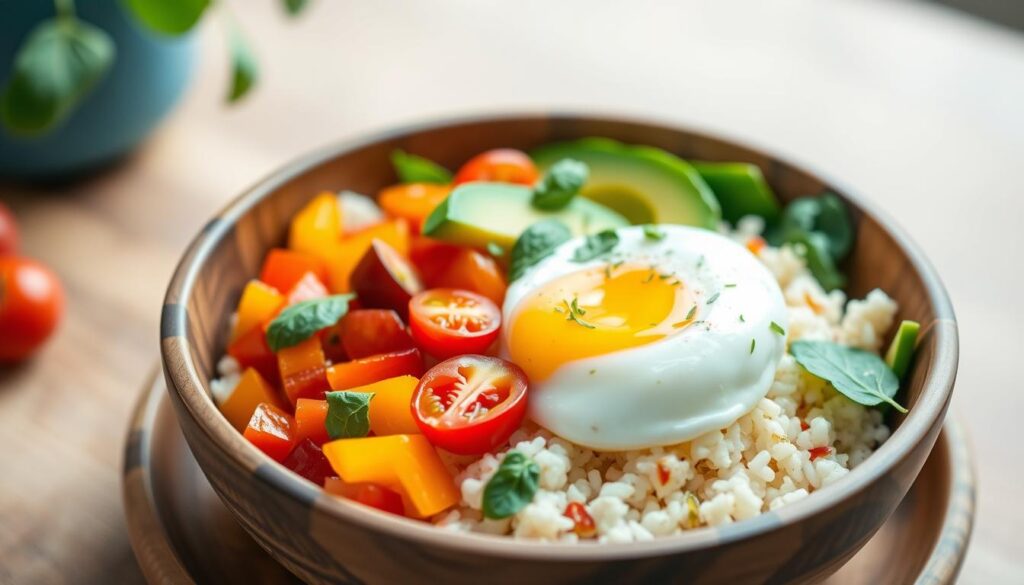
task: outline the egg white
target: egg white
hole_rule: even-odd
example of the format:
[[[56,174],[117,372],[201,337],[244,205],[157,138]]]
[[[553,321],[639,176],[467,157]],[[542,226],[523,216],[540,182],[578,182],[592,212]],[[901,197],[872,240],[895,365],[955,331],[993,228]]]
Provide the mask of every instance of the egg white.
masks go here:
[[[785,337],[771,328],[772,321],[785,330],[788,325],[783,295],[773,275],[744,247],[714,232],[686,226],[666,225],[658,227],[666,236],[658,241],[647,237],[639,226],[618,229],[619,243],[610,255],[582,263],[573,262],[571,257],[584,240],[579,237],[564,244],[509,286],[503,308],[503,346],[507,349],[517,307],[527,294],[566,274],[619,261],[656,266],[659,272],[672,272],[695,293],[698,307],[695,319],[699,321],[666,338],[645,345],[565,363],[545,380],[530,381],[529,415],[537,423],[563,438],[595,449],[622,450],[668,445],[690,440],[706,432],[726,427],[753,408],[766,395],[785,349]]]

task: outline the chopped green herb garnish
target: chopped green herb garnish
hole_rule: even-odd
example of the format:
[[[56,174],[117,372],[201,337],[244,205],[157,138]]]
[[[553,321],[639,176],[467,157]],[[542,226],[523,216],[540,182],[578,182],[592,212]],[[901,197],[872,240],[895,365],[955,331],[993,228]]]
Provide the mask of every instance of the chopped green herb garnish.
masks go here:
[[[739,317],[739,321],[741,322],[745,322],[745,319],[743,314],[740,314]]]
[[[571,306],[572,310],[580,315],[586,315],[586,310],[578,306],[578,298],[574,296]]]
[[[657,241],[663,240],[666,236],[665,232],[657,226],[651,224],[643,225],[643,232],[646,239]]]
[[[707,300],[707,304],[712,304],[719,298],[720,294],[720,293],[716,292]]]
[[[780,325],[773,321],[770,324],[770,329],[776,333],[782,336],[786,336],[786,331]]]
[[[685,319],[688,321],[692,319],[695,315],[698,307],[695,303],[691,308],[686,315]]]
[[[660,274],[659,277],[660,280],[666,280],[674,276],[674,273],[666,273],[664,274]]]
[[[579,325],[589,329],[594,329],[596,326],[581,319],[581,316],[587,312],[578,305],[578,299],[574,297],[572,301],[562,300],[568,310],[566,320],[573,321]]]
[[[645,284],[651,282],[654,278],[656,274],[656,272],[652,270],[649,274],[647,278],[642,282],[645,283]]]
[[[724,285],[724,288],[735,288],[737,285],[734,283],[728,283]]]
[[[756,344],[756,339],[752,338],[750,348],[750,354],[753,354]]]

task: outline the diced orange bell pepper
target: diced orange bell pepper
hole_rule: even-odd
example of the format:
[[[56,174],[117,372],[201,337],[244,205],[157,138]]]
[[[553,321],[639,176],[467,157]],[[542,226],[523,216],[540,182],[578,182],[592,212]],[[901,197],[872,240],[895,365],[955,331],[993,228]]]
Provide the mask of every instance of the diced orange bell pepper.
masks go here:
[[[290,415],[272,404],[266,403],[261,403],[256,408],[243,433],[246,438],[259,449],[278,462],[283,462],[288,456],[297,442],[294,429],[295,425],[294,421]]]
[[[374,397],[370,400],[368,413],[371,431],[378,436],[382,436],[398,434],[419,434],[420,430],[412,414],[412,397],[419,380],[415,376],[405,375],[387,379],[371,384],[350,389],[355,392],[373,393]]]
[[[323,398],[324,392],[330,389],[325,373],[326,364],[319,337],[314,336],[297,345],[281,349],[277,354],[278,364],[281,376],[282,386],[289,401],[294,405],[299,398]]]
[[[227,349],[227,353],[238,361],[243,368],[252,367],[260,373],[265,381],[275,381],[279,379],[278,359],[268,346],[263,325],[251,329],[230,344]]]
[[[274,288],[258,280],[251,280],[244,289],[238,304],[236,321],[231,336],[232,342],[262,323],[268,321],[278,312],[285,302],[285,298]]]
[[[390,245],[403,257],[408,257],[410,242],[410,232],[408,223],[400,218],[383,222],[359,231],[345,238],[330,250],[324,252],[328,256],[327,267],[329,289],[334,293],[345,293],[351,290],[349,278],[353,270],[365,254],[374,239],[379,239]]]
[[[235,428],[242,432],[251,418],[257,406],[261,403],[267,403],[280,406],[279,400],[275,391],[262,377],[255,369],[250,367],[244,371],[237,385],[229,396],[220,406],[221,412]]]
[[[311,255],[284,249],[272,249],[265,258],[260,275],[260,280],[283,293],[290,291],[304,276],[308,272],[312,272],[323,282],[327,282],[327,274],[323,261]]]
[[[451,185],[446,185],[423,183],[408,183],[393,186],[382,190],[377,201],[385,212],[391,216],[405,219],[415,226],[419,227],[429,214],[442,202],[446,199],[451,190]]]
[[[323,489],[328,493],[344,497],[378,509],[398,515],[404,515],[404,506],[402,496],[394,491],[379,485],[367,483],[355,484],[349,484],[336,477],[326,478]]]
[[[462,248],[447,267],[427,280],[430,287],[435,288],[454,288],[468,290],[484,296],[495,302],[497,306],[501,307],[505,296],[507,285],[503,272],[494,258],[469,248]]]
[[[324,400],[301,398],[296,401],[295,412],[296,427],[298,440],[308,439],[319,446],[331,440],[326,428],[326,421],[328,410],[328,403]]]
[[[323,448],[324,453],[341,479],[347,483],[374,483],[393,489],[404,496],[406,513],[420,517],[428,517],[444,510],[457,503],[460,496],[451,476],[434,449],[422,435],[404,435],[343,439],[326,443]]]
[[[326,297],[329,293],[326,286],[323,283],[313,272],[307,272],[303,276],[288,292],[286,301],[288,306],[304,301]]]
[[[342,232],[342,225],[339,201],[336,194],[329,192],[324,192],[313,199],[301,210],[292,219],[289,232],[288,246],[291,250],[308,254],[326,260],[323,251],[332,247],[340,240]]]
[[[390,378],[406,375],[418,377],[422,375],[424,370],[422,356],[418,349],[410,349],[397,352],[372,356],[333,365],[327,369],[327,376],[331,389],[338,390],[345,390],[369,384]]]

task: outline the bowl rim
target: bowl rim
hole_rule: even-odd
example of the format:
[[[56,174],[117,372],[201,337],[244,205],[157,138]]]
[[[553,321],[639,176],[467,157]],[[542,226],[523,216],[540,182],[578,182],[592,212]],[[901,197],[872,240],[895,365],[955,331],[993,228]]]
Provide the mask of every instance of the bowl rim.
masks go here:
[[[633,559],[697,551],[749,538],[797,523],[850,499],[888,472],[941,422],[955,382],[959,350],[957,326],[950,299],[935,270],[916,243],[887,214],[856,193],[812,170],[722,133],[701,131],[672,121],[599,111],[505,111],[444,118],[405,125],[322,146],[280,167],[251,186],[224,206],[188,245],[170,280],[161,317],[161,359],[166,376],[195,425],[231,462],[243,468],[261,469],[251,480],[262,481],[287,498],[361,528],[426,545],[502,558],[553,561],[585,561]],[[802,172],[834,188],[863,215],[874,220],[906,254],[911,266],[920,276],[934,313],[935,358],[926,376],[918,402],[887,441],[840,481],[809,497],[749,519],[717,527],[704,527],[644,542],[622,543],[554,543],[440,529],[434,525],[385,513],[334,497],[324,497],[321,488],[304,480],[248,443],[220,413],[209,392],[201,383],[187,344],[163,343],[167,338],[186,335],[181,328],[190,318],[185,308],[201,266],[238,220],[264,198],[302,174],[348,152],[428,131],[474,124],[539,120],[555,121],[593,121],[651,127],[727,143]],[[181,322],[175,312],[167,310],[170,305],[180,305]]]

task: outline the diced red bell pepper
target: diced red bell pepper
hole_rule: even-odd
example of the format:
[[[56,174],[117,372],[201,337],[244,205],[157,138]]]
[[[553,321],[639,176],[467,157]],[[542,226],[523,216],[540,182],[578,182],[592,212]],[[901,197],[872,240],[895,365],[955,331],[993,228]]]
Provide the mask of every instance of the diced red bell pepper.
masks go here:
[[[379,485],[371,483],[364,483],[348,484],[336,477],[327,479],[324,484],[324,489],[329,493],[347,498],[377,509],[399,515],[404,515],[404,506],[402,497],[399,493]]]
[[[416,347],[397,312],[387,309],[362,309],[349,312],[340,322],[338,330],[342,347],[349,359],[358,359],[380,354],[398,352]]]
[[[458,246],[423,236],[416,236],[411,239],[409,255],[410,260],[428,286],[435,287],[432,283],[435,276],[442,273],[452,264],[463,248]]]
[[[286,299],[289,306],[304,301],[326,297],[329,293],[327,288],[314,272],[307,272],[300,279],[288,292]]]
[[[277,357],[283,388],[290,403],[294,405],[299,398],[323,398],[324,393],[330,389],[325,373],[326,364],[319,337],[313,336],[300,344],[282,349],[278,352]]]
[[[254,412],[244,432],[245,438],[273,459],[282,463],[290,454],[296,443],[295,428],[295,423],[291,416],[282,410],[271,404],[261,403]]]
[[[295,404],[295,418],[297,426],[297,435],[300,440],[307,439],[319,446],[331,440],[326,428],[326,419],[328,411],[328,403],[324,400],[301,398]]]
[[[276,381],[280,378],[278,366],[278,357],[269,349],[263,326],[257,326],[240,336],[228,346],[227,353],[238,361],[243,369],[250,367],[258,371],[265,381]]]
[[[423,359],[418,349],[410,349],[402,351],[371,356],[333,365],[327,369],[327,377],[332,390],[344,390],[373,383],[390,378],[406,375],[421,377],[424,371]]]
[[[284,461],[285,466],[318,486],[322,486],[328,478],[337,476],[320,447],[308,439],[300,441]]]
[[[284,249],[272,249],[266,256],[260,275],[260,280],[283,293],[290,291],[304,276],[308,272],[312,272],[323,282],[327,281],[326,269],[322,261],[308,254]]]

